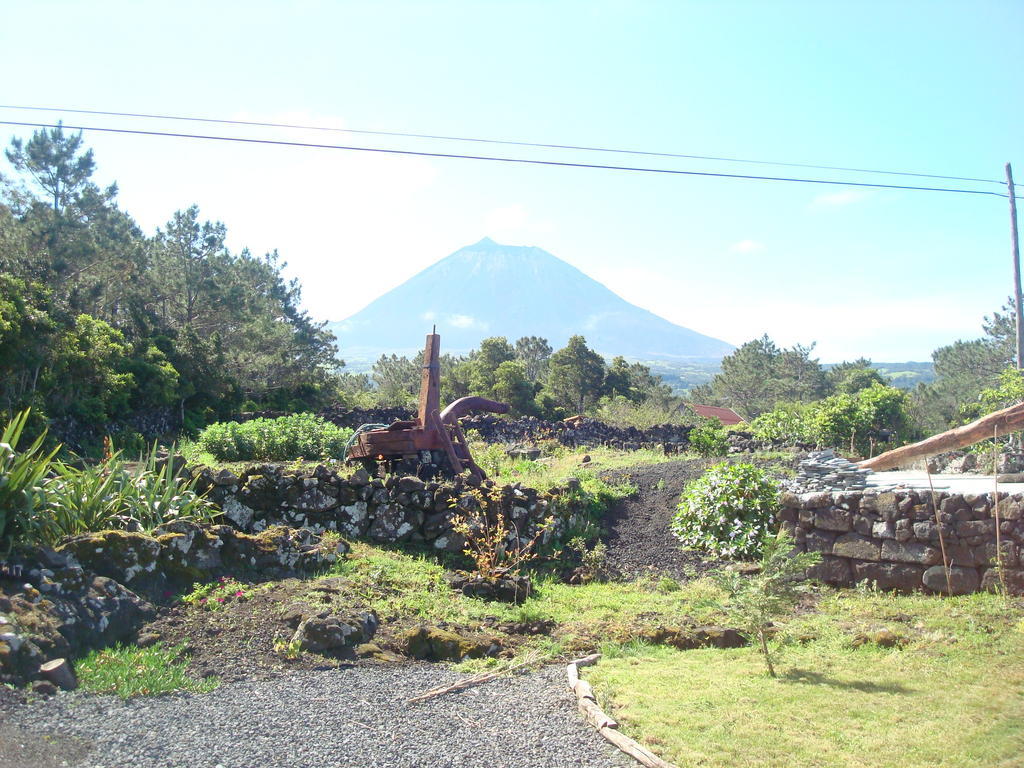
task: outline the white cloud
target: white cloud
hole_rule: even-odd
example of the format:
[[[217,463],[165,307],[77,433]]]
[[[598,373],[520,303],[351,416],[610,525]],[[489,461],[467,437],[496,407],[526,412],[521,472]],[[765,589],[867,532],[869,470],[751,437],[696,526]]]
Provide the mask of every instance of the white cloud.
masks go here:
[[[841,206],[859,202],[867,197],[867,193],[856,189],[824,194],[815,197],[812,204],[822,206]]]
[[[479,321],[475,317],[464,315],[452,315],[447,318],[449,324],[454,327],[463,329],[476,328],[486,329],[486,324]]]
[[[743,254],[752,253],[763,250],[765,246],[764,243],[749,239],[745,239],[733,244],[730,248],[730,252]]]

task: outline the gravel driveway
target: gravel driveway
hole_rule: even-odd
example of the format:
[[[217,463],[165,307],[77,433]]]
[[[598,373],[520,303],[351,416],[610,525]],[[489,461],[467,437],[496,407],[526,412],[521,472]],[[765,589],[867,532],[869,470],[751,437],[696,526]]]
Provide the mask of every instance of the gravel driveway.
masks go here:
[[[64,765],[85,768],[140,768],[175,766],[194,768],[273,768],[388,767],[530,768],[583,766],[609,768],[634,765],[583,723],[565,686],[564,669],[557,665],[526,675],[503,679],[410,706],[404,700],[429,689],[453,682],[465,676],[443,665],[414,664],[397,666],[368,666],[317,672],[299,672],[272,680],[231,682],[206,695],[181,694],[128,700],[74,693],[14,709],[0,725],[0,767],[45,768]]]

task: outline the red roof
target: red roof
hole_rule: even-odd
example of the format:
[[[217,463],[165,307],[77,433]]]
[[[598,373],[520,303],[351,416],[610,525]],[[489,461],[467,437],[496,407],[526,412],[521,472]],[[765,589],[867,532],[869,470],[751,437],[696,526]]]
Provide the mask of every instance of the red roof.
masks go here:
[[[700,417],[718,419],[722,425],[726,426],[743,423],[744,419],[731,409],[722,407],[693,404],[688,404],[691,409]]]

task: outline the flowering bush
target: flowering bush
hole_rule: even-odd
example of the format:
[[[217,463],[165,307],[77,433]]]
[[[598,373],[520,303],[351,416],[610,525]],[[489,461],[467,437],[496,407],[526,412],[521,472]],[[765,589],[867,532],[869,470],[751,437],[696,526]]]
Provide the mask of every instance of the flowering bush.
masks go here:
[[[774,516],[777,509],[779,488],[773,480],[753,465],[742,463],[735,464],[721,463],[711,468],[700,478],[688,484],[683,493],[671,526],[672,533],[685,545],[722,557],[746,559],[759,556],[764,538],[774,527]]]
[[[210,611],[217,611],[223,609],[229,602],[243,602],[249,599],[255,591],[255,589],[239,582],[231,576],[223,576],[218,581],[207,584],[198,585],[193,588],[192,592],[182,598],[184,602],[192,604]]]

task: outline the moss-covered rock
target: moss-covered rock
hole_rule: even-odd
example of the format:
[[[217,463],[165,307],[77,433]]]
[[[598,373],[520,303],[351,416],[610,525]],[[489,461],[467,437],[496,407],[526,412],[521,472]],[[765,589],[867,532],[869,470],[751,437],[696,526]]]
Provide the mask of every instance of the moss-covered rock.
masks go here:
[[[167,586],[167,577],[158,567],[161,557],[161,545],[155,538],[143,533],[114,530],[108,530],[73,537],[57,547],[57,552],[71,555],[79,566],[91,572],[108,577],[134,589],[153,594],[165,590]]]
[[[401,637],[399,643],[409,657],[434,661],[456,661],[466,658],[478,658],[497,654],[501,646],[495,638],[477,639],[467,637],[433,626],[424,626],[420,625],[410,630]]]

